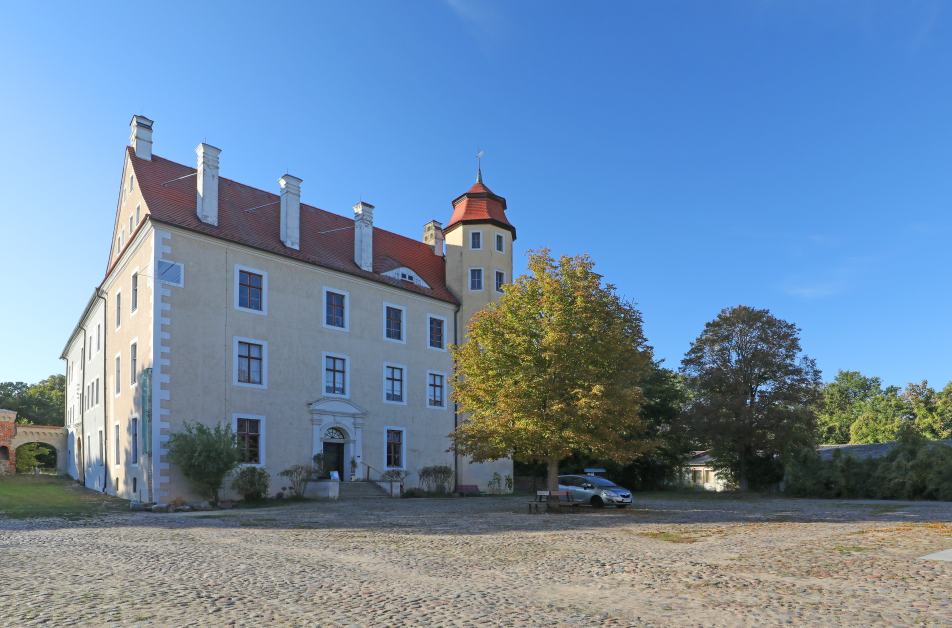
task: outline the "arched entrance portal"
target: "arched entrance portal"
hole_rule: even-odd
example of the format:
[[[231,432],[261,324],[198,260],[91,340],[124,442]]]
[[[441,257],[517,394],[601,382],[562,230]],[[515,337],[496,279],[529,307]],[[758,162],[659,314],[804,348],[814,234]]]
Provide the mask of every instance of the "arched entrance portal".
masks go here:
[[[68,461],[66,453],[67,447],[67,432],[65,427],[34,425],[16,425],[14,435],[10,443],[10,450],[11,458],[16,459],[15,451],[23,445],[37,443],[44,445],[54,450],[53,456],[47,459],[55,464],[55,470],[58,475],[66,475],[68,469],[67,465]]]
[[[34,442],[30,443],[19,444],[15,452],[16,470],[17,473],[32,473],[34,467],[55,471],[58,467],[57,463],[58,453],[55,447],[51,445],[43,443]]]
[[[323,452],[326,460],[332,464],[328,470],[338,471],[341,481],[350,481],[351,459],[357,462],[356,476],[364,477],[366,467],[362,463],[362,429],[367,412],[349,400],[324,397],[309,405],[311,415],[313,434],[312,455]]]

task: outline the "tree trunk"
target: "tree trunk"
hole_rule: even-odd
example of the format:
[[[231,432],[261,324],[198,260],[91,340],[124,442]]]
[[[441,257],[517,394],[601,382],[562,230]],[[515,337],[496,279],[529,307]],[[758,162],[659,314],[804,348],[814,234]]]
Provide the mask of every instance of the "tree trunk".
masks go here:
[[[558,472],[558,459],[549,459],[547,462],[547,490],[552,491],[559,491]]]
[[[748,491],[747,454],[747,449],[745,446],[740,453],[739,486],[739,492],[745,493]]]

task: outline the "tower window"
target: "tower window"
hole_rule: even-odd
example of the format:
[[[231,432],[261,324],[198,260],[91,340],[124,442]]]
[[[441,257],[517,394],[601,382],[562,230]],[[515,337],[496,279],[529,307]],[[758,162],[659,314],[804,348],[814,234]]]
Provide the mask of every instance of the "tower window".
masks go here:
[[[483,290],[483,272],[481,268],[474,268],[470,270],[470,291],[479,291]]]
[[[481,231],[471,231],[471,250],[482,250]]]
[[[497,252],[501,253],[505,253],[505,239],[503,234],[496,233],[495,238],[495,248]]]

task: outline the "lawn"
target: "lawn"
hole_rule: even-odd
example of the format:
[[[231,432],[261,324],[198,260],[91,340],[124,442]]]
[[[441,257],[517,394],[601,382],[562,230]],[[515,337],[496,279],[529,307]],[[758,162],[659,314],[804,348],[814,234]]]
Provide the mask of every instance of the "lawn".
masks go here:
[[[48,475],[14,475],[12,476],[0,476],[0,518],[64,517],[71,519],[77,519],[119,512],[128,510],[128,502],[90,490],[76,484],[74,480]]]

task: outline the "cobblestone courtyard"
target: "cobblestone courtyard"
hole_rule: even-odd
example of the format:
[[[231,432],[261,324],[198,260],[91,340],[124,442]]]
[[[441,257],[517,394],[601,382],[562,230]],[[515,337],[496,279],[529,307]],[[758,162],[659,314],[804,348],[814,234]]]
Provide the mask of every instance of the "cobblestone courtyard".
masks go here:
[[[670,495],[638,496],[633,508],[555,515],[526,515],[523,497],[311,503],[271,509],[175,515],[123,514],[82,521],[0,519],[0,625],[5,626],[484,626],[881,626],[952,625],[952,563],[918,558],[952,546],[952,504],[893,505],[793,500],[740,500]]]

